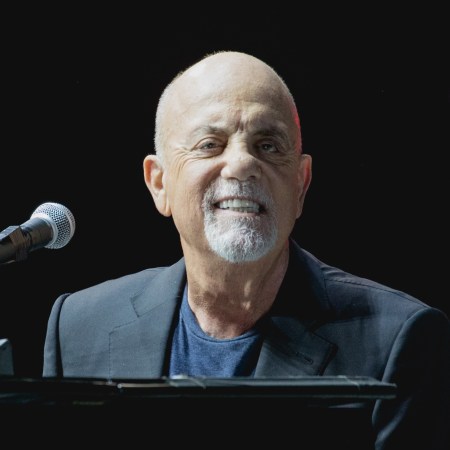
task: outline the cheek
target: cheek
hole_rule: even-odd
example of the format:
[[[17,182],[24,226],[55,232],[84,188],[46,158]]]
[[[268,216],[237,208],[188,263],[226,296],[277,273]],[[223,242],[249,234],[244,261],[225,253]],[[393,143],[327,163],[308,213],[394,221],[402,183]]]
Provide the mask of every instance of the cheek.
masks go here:
[[[201,205],[204,193],[206,188],[204,188],[201,179],[200,179],[191,173],[184,172],[179,174],[176,179],[172,179],[169,185],[168,194],[173,216],[175,221],[197,221],[202,215]]]
[[[203,193],[195,183],[188,182],[176,188],[171,194],[172,210],[172,218],[175,226],[180,236],[182,242],[193,245],[204,239],[204,214],[201,207],[202,203]]]
[[[285,185],[284,183],[283,188],[280,184],[280,188],[277,192],[277,209],[279,216],[279,220],[283,221],[289,224],[288,226],[291,226],[291,223],[295,221],[301,214],[301,204],[300,206],[301,190],[297,183],[292,183]]]

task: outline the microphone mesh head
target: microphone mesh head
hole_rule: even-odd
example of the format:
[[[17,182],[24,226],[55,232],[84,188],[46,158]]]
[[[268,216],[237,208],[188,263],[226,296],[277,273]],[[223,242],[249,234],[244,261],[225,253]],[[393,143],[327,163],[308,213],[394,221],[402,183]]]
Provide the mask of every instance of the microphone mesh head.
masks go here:
[[[52,226],[54,233],[53,239],[44,248],[57,249],[64,247],[71,239],[75,231],[75,220],[71,211],[66,207],[58,203],[50,202],[39,205],[30,218],[39,217],[47,221]]]

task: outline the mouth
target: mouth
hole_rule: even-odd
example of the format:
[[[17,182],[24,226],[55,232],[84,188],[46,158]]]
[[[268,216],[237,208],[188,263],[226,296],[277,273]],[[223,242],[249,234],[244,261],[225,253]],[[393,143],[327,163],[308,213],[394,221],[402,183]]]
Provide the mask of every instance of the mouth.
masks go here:
[[[247,213],[251,213],[258,214],[264,212],[263,206],[254,201],[246,199],[232,198],[234,199],[229,199],[220,201],[214,204],[215,207],[222,210],[226,210],[234,212]]]

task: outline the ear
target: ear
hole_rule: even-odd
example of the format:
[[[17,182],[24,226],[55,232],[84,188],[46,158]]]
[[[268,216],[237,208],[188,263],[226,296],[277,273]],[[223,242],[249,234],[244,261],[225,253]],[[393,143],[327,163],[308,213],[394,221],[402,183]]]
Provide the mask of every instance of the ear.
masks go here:
[[[171,216],[171,211],[165,187],[165,173],[160,161],[156,155],[149,155],[145,157],[143,163],[144,177],[146,185],[152,196],[156,207],[161,214],[167,217]]]
[[[299,193],[298,203],[297,216],[295,217],[299,218],[302,213],[306,194],[310,185],[312,177],[312,159],[311,155],[307,154],[303,154],[300,156],[299,173],[298,171]]]

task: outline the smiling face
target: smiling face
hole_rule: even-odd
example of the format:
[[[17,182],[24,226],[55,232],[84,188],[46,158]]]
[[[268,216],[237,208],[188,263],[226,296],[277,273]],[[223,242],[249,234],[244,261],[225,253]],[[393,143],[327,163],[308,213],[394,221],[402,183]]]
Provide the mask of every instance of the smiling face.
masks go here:
[[[287,89],[270,67],[253,57],[233,52],[227,52],[210,56],[189,69],[174,81],[167,94],[159,117],[160,141],[164,147],[162,156],[163,166],[155,156],[148,156],[144,164],[145,178],[159,211],[166,216],[171,215],[179,232],[184,252],[192,250],[204,252],[212,251],[229,262],[255,261],[285,244],[296,220],[301,214],[304,197],[311,178],[311,163],[309,155],[302,155],[299,123],[295,107]]]

